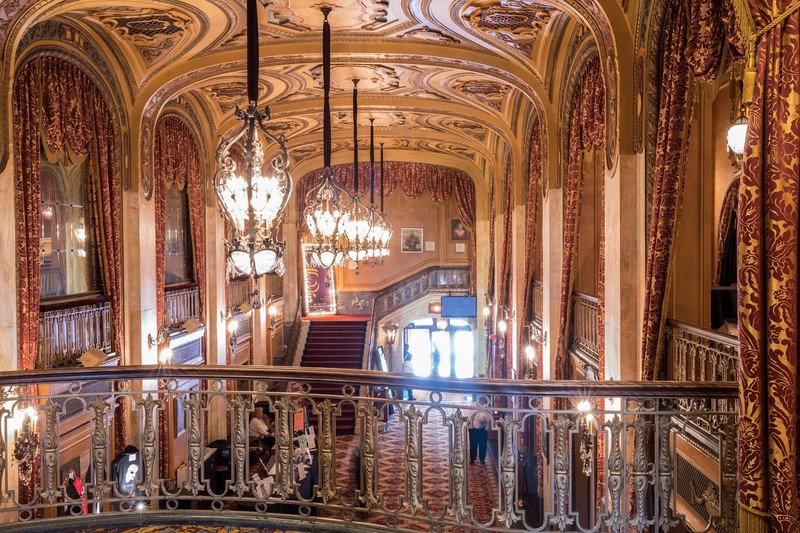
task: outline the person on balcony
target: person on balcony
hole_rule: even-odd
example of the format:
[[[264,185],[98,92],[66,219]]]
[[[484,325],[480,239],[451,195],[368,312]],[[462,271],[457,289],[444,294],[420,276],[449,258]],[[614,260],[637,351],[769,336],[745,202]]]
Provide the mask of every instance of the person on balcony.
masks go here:
[[[441,354],[438,347],[435,346],[432,352],[431,357],[431,362],[432,366],[431,377],[440,376],[440,372]]]
[[[471,418],[472,427],[469,430],[470,452],[470,464],[475,464],[475,458],[479,456],[481,464],[485,464],[489,428],[491,429],[493,421],[492,417],[486,409],[488,408],[488,398],[482,395],[474,405],[475,411]]]
[[[269,451],[274,444],[274,439],[271,434],[264,419],[265,417],[263,407],[257,406],[251,415],[249,423],[248,436],[251,441],[258,441],[262,450]]]

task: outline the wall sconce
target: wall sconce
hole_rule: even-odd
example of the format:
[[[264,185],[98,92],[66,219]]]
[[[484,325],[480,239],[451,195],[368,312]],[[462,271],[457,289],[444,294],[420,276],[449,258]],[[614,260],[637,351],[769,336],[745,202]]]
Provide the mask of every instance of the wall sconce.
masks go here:
[[[237,344],[238,320],[233,316],[228,319],[227,325],[227,330],[229,334],[229,340],[228,340],[231,351],[234,351]]]
[[[591,433],[591,424],[594,418],[592,411],[592,406],[589,400],[585,399],[580,401],[578,405],[579,417],[580,441],[580,456],[582,463],[582,471],[587,477],[591,476],[593,468],[593,441]]]
[[[492,309],[494,305],[493,299],[489,296],[487,296],[486,303],[482,311],[484,318],[484,333],[488,338],[491,334],[491,321]]]
[[[268,308],[268,313],[269,317],[270,329],[274,329],[276,324],[276,317],[278,313],[278,310],[276,306],[270,304]],[[271,297],[270,300],[271,302]]]
[[[529,343],[524,350],[527,361],[527,371],[529,379],[534,377],[535,373],[535,368],[537,364],[538,345],[544,346],[547,342],[547,332],[542,329],[542,327],[534,322],[529,322],[526,326],[529,330],[530,338]]]
[[[397,335],[399,328],[398,324],[392,323],[386,323],[381,326],[386,339],[387,346],[390,350],[392,348],[397,338]]]
[[[170,343],[169,329],[165,326],[162,325],[158,330],[156,337],[154,337],[150,334],[148,334],[148,347],[151,349],[155,347],[160,347],[158,357],[159,363],[164,364],[170,364],[173,354],[173,353],[169,345]]]
[[[506,340],[506,336],[509,327],[508,322],[513,320],[516,311],[512,310],[509,314],[508,307],[503,306],[500,310],[502,315],[497,322],[498,340],[498,349],[502,352],[501,357],[505,355]]]
[[[22,469],[26,474],[29,470],[35,457],[36,452],[39,446],[39,438],[38,433],[34,427],[38,419],[38,414],[36,410],[33,406],[28,406],[17,413],[22,417],[19,431],[15,440],[14,457]]]
[[[433,302],[428,304],[428,312],[431,314],[437,314],[441,313],[442,309],[442,307],[441,302]]]

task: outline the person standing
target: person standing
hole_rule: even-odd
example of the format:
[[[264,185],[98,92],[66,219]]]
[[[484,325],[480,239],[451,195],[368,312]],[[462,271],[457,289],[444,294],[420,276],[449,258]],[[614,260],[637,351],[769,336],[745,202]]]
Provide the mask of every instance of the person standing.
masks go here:
[[[481,396],[475,406],[476,409],[471,419],[472,426],[469,430],[470,452],[470,464],[474,464],[476,457],[479,456],[481,464],[485,464],[488,436],[488,431],[492,428],[493,419],[486,409],[488,408],[488,400],[485,396]]]
[[[435,345],[431,355],[431,364],[432,366],[431,377],[440,376],[440,372],[441,354],[438,347]]]

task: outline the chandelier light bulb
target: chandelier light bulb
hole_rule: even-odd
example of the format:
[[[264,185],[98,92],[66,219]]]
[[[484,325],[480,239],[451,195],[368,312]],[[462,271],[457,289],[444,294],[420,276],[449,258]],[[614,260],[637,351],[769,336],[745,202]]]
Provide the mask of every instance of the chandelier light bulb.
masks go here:
[[[498,330],[500,334],[505,334],[507,331],[507,322],[503,319],[502,319],[497,323]]]
[[[730,127],[727,134],[727,143],[730,150],[739,157],[743,156],[747,133],[747,118],[742,114]]]
[[[488,318],[490,314],[491,311],[489,307],[488,306],[484,306],[483,310],[483,314],[485,318]]]
[[[169,346],[165,346],[160,350],[158,359],[161,364],[168,364],[171,362],[173,355],[173,351]]]
[[[234,334],[237,332],[238,328],[238,323],[236,320],[232,320],[228,322],[227,329],[230,334]]]
[[[529,360],[533,360],[535,357],[535,352],[533,346],[529,344],[529,345],[526,346],[524,351],[525,351],[526,358]]]

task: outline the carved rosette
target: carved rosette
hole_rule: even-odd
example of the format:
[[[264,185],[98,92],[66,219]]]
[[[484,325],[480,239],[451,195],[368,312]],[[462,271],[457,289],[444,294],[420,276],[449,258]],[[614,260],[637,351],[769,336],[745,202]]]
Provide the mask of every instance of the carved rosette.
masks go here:
[[[570,463],[569,434],[576,427],[571,418],[564,414],[560,414],[550,422],[550,430],[555,429],[555,453],[553,459],[555,486],[556,491],[555,512],[550,518],[550,523],[556,525],[562,531],[574,523],[574,518],[570,515],[568,507],[568,498],[570,491]]]
[[[362,419],[361,451],[361,473],[363,493],[359,495],[359,500],[367,510],[380,503],[377,484],[377,426],[376,422],[379,413],[375,408],[374,401],[366,399],[358,408],[358,416]]]
[[[339,493],[336,482],[335,443],[335,434],[333,424],[333,413],[340,414],[340,412],[337,408],[328,398],[323,401],[317,404],[314,411],[315,414],[321,415],[320,433],[318,436],[318,440],[320,459],[320,478],[321,484],[319,487],[318,494],[322,499],[323,503],[336,500]]]
[[[292,461],[292,441],[293,431],[291,426],[292,418],[294,414],[294,406],[288,398],[279,398],[274,404],[274,408],[276,415],[276,440],[277,452],[276,461],[275,492],[284,500],[288,498],[294,491],[294,477]]]
[[[450,429],[450,466],[451,488],[451,509],[457,522],[462,522],[471,516],[471,507],[467,502],[467,475],[466,471],[467,457],[466,435],[469,419],[463,415],[460,409],[456,409],[448,418]]]

